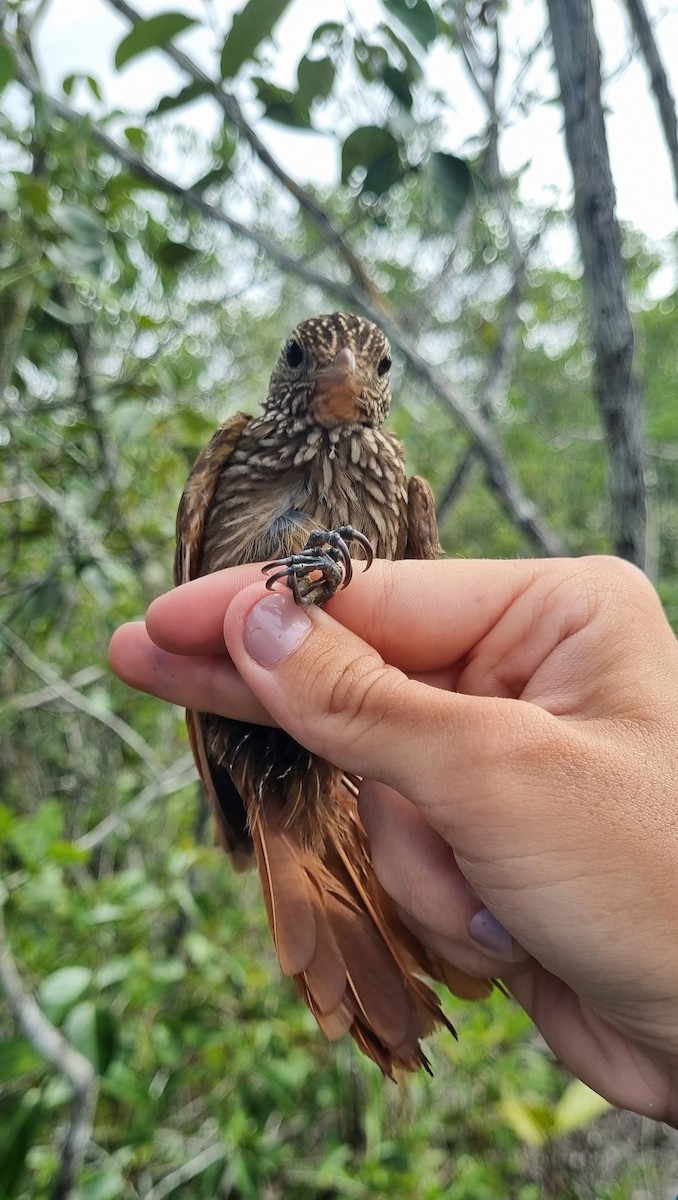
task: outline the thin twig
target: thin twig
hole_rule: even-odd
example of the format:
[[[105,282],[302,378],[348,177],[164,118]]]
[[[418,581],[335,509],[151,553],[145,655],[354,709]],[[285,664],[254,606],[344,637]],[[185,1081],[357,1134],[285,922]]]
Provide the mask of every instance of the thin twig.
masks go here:
[[[362,264],[346,241],[341,230],[334,224],[326,212],[315,200],[312,195],[287,173],[263,143],[247,120],[237,98],[222,85],[211,78],[186,54],[170,43],[162,48],[163,52],[195,81],[205,86],[219,105],[227,119],[247,142],[259,160],[296,200],[319,230],[326,244],[335,248],[350,270],[354,278],[377,305],[385,307],[385,302]],[[108,4],[135,25],[144,18],[124,0],[107,0]]]
[[[67,1041],[63,1035],[47,1018],[22,980],[7,941],[2,910],[5,896],[0,899],[0,981],[13,1017],[21,1027],[27,1039],[42,1057],[68,1081],[73,1093],[68,1127],[60,1151],[58,1172],[50,1200],[75,1200],[78,1178],[86,1150],[91,1138],[98,1091],[98,1080],[92,1064]]]
[[[51,689],[54,697],[65,701],[72,707],[107,727],[132,749],[142,760],[156,781],[162,777],[163,766],[148,743],[130,726],[114,713],[109,712],[92,702],[59,676],[50,665],[38,658],[26,643],[5,624],[0,629],[0,639],[4,640],[19,659]]]
[[[490,63],[483,62],[471,36],[464,4],[459,0],[456,5],[457,19],[457,34],[468,73],[485,106],[488,116],[486,149],[483,161],[483,172],[492,189],[502,215],[507,237],[512,278],[511,286],[505,298],[502,321],[478,395],[479,410],[489,423],[493,415],[505,406],[511,382],[520,329],[519,308],[524,291],[527,262],[532,251],[541,236],[541,228],[532,238],[525,249],[521,247],[515,227],[509,190],[500,162],[499,149],[500,115],[498,110],[496,94],[501,57],[501,47],[498,23],[494,31],[494,52]],[[472,468],[479,455],[477,446],[474,442],[463,454],[443,491],[438,508],[438,518],[442,521],[449,513],[472,477]]]
[[[485,467],[488,482],[512,521],[520,527],[539,554],[560,555],[566,553],[562,540],[541,516],[535,503],[524,495],[504,456],[499,443],[483,414],[467,405],[450,387],[443,374],[429,365],[397,322],[357,286],[326,275],[286,251],[258,230],[246,226],[207,201],[198,192],[184,188],[161,174],[115,141],[94,122],[89,121],[91,135],[105,148],[139,177],[201,212],[208,219],[227,226],[237,235],[253,242],[284,270],[344,301],[380,325],[395,347],[405,358],[414,374],[423,380],[449,410],[476,445]],[[39,95],[65,120],[80,122],[83,116],[65,104],[47,95],[35,79],[21,70],[20,81],[35,95]]]
[[[12,706],[18,711],[26,711],[34,708],[41,707],[54,701],[55,697],[53,686],[49,685],[34,692],[15,697]],[[70,687],[78,689],[86,687],[102,678],[105,673],[102,667],[95,666],[88,666],[81,669],[71,676],[67,682]]]
[[[656,102],[672,167],[676,199],[678,200],[678,125],[675,102],[671,90],[669,81],[643,0],[625,0],[626,5],[637,42],[650,74],[650,83]]]
[[[133,820],[158,799],[169,796],[186,787],[196,780],[197,776],[192,755],[188,754],[183,757],[156,780],[151,781],[139,794],[122,809],[110,814],[85,834],[75,840],[74,844],[79,850],[89,851],[98,847],[109,837]]]
[[[443,489],[437,507],[437,519],[439,526],[441,526],[460,498],[472,477],[473,469],[479,458],[473,446],[469,446],[463,452],[456,464],[448,482]]]
[[[201,1174],[211,1166],[226,1157],[226,1149],[223,1144],[215,1143],[206,1147],[192,1159],[167,1175],[161,1180],[144,1196],[144,1200],[162,1200],[180,1187]]]

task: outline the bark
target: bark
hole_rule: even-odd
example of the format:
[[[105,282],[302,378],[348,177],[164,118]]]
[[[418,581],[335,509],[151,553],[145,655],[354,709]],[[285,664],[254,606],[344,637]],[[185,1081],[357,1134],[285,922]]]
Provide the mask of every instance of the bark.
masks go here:
[[[678,124],[674,99],[670,87],[667,75],[647,13],[642,0],[625,0],[634,33],[650,75],[650,84],[656,100],[664,135],[672,166],[676,199],[678,200]]]
[[[646,519],[646,491],[644,482],[640,384],[634,368],[634,334],[626,296],[619,227],[615,212],[615,193],[610,167],[601,97],[600,52],[594,26],[591,0],[547,0],[555,59],[565,117],[565,138],[574,180],[574,211],[581,249],[591,320],[592,339],[596,357],[594,388],[605,433],[609,463],[609,492],[612,514],[612,532],[616,553],[642,567],[645,563]]]

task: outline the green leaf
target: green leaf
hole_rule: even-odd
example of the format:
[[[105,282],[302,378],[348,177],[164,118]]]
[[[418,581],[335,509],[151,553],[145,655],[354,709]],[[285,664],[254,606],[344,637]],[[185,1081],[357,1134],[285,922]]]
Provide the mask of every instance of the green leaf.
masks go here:
[[[345,184],[354,170],[360,166],[369,168],[380,159],[398,152],[398,144],[394,136],[387,130],[378,126],[363,126],[354,130],[345,141],[342,148],[342,180]]]
[[[543,1146],[554,1133],[554,1111],[547,1106],[534,1103],[529,1103],[515,1096],[506,1096],[499,1102],[499,1113],[503,1119],[521,1141],[527,1145],[538,1148]]]
[[[201,192],[212,184],[218,182],[222,182],[232,174],[230,164],[237,148],[237,140],[225,124],[221,129],[218,139],[212,146],[212,152],[216,164],[191,184],[191,190]]]
[[[36,1089],[32,1089],[20,1098],[18,1105],[13,1100],[14,1110],[8,1109],[5,1105],[0,1113],[0,1174],[4,1197],[9,1197],[15,1194],[15,1189],[21,1177],[26,1158],[34,1142],[43,1118],[43,1107],[41,1093]]]
[[[29,1042],[24,1038],[14,1038],[0,1043],[0,1083],[5,1083],[39,1067],[44,1067],[44,1062]]]
[[[10,47],[3,44],[0,47],[0,93],[15,78],[16,66],[14,54]]]
[[[361,186],[361,191],[381,195],[388,191],[395,183],[401,180],[410,168],[403,163],[398,152],[394,151],[381,156],[370,165]]]
[[[467,164],[456,156],[442,152],[436,152],[431,157],[425,169],[428,175],[429,191],[433,209],[433,215],[439,225],[448,228],[454,225],[466,205],[471,188],[472,178]]]
[[[12,827],[8,839],[13,848],[25,864],[36,868],[40,867],[48,856],[51,846],[63,834],[63,813],[58,803],[54,801],[45,802],[39,813],[32,817],[17,818]]]
[[[186,965],[178,959],[168,959],[164,960],[154,961],[151,965],[149,973],[151,978],[157,983],[168,984],[177,982],[185,977],[186,973]]]
[[[89,74],[88,73],[85,77],[91,92],[97,100],[102,101],[102,95],[100,86],[96,78]]]
[[[401,104],[405,108],[409,111],[412,106],[412,94],[409,81],[406,73],[392,66],[390,63],[386,63],[380,72],[382,80],[394,96]]]
[[[201,193],[216,183],[222,183],[229,177],[231,173],[227,167],[220,166],[211,169],[191,184],[190,191]]]
[[[436,17],[430,6],[426,0],[383,0],[384,7],[390,13],[411,33],[423,48],[427,49],[436,36],[438,31]]]
[[[104,1075],[116,1053],[118,1042],[117,1024],[111,1011],[91,1001],[86,1001],[73,1008],[64,1024],[64,1034],[72,1045],[91,1062],[98,1074]]]
[[[265,106],[265,118],[296,128],[308,128],[310,120],[308,113],[298,102],[298,98],[291,92],[269,82],[261,77],[255,77],[254,82],[256,84],[258,97]]]
[[[137,22],[132,29],[122,40],[118,46],[115,55],[115,66],[119,70],[132,59],[151,49],[164,47],[181,32],[196,24],[195,19],[179,12],[165,12]]]
[[[304,56],[300,61],[297,72],[298,89],[297,94],[297,102],[302,108],[307,110],[315,99],[327,99],[333,87],[335,76],[335,68],[330,59],[324,58],[315,60]]]
[[[369,83],[381,78],[383,71],[388,64],[388,55],[383,46],[368,43],[361,39],[356,39],[354,43],[354,55],[357,67],[364,79]]]
[[[176,270],[188,260],[197,256],[200,252],[188,243],[178,242],[168,238],[167,240],[158,244],[154,252],[154,259],[158,265]]]
[[[79,848],[72,842],[63,839],[58,839],[49,848],[48,856],[51,861],[63,865],[75,865],[84,863],[88,861],[90,857],[90,852]]]
[[[96,247],[98,251],[106,241],[107,233],[105,225],[101,218],[93,211],[71,204],[60,204],[54,208],[53,214],[56,225],[74,241],[88,247]]]
[[[96,99],[102,101],[102,95],[100,86],[96,78],[88,74],[72,73],[64,78],[62,85],[63,91],[67,96],[71,96],[76,83],[81,80],[86,82],[90,90]]]
[[[566,1088],[556,1106],[554,1116],[554,1132],[559,1135],[590,1124],[610,1108],[609,1102],[597,1094],[579,1080],[574,1079]]]
[[[149,111],[148,117],[158,116],[186,105],[201,97],[211,90],[209,82],[195,80],[183,87],[177,94],[162,97],[154,108]]]
[[[38,1000],[49,1019],[56,1023],[60,1022],[68,1010],[79,1001],[89,987],[92,979],[92,971],[88,968],[81,966],[59,968],[43,980],[38,991]]]
[[[110,1161],[104,1166],[85,1168],[80,1179],[83,1200],[117,1200],[127,1192],[125,1180],[117,1163]]]
[[[37,215],[44,216],[50,212],[50,192],[47,184],[41,180],[18,173],[16,175],[17,192],[24,210],[28,209]]]
[[[141,156],[144,153],[147,141],[147,134],[144,129],[136,126],[127,126],[124,130],[125,136],[131,149]]]
[[[254,56],[256,50],[263,40],[269,37],[275,25],[289,5],[290,0],[250,0],[243,9],[234,15],[231,27],[223,46],[221,57],[221,79],[232,78],[246,61]]]
[[[407,77],[412,82],[419,80],[423,77],[423,69],[418,57],[414,54],[410,45],[400,37],[394,29],[384,23],[380,23],[379,27],[379,32],[388,39],[405,61]]]

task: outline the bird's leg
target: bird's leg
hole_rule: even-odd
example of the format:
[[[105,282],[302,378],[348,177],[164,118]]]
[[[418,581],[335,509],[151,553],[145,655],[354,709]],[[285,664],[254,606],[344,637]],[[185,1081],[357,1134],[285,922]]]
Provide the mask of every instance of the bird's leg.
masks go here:
[[[266,587],[271,591],[279,580],[285,580],[292,590],[296,603],[301,605],[322,604],[333,597],[340,588],[346,587],[352,578],[353,570],[348,543],[355,540],[363,547],[367,559],[366,570],[371,565],[374,555],[370,542],[362,533],[349,524],[336,530],[312,530],[302,552],[266,564],[262,569],[264,573],[275,571],[267,580]]]

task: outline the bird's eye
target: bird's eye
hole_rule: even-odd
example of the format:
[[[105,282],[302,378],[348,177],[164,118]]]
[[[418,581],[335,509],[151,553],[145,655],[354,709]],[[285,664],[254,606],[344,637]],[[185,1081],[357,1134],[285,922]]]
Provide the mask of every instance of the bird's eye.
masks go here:
[[[294,339],[290,339],[287,343],[285,349],[285,355],[288,366],[295,369],[301,365],[304,356],[302,346]]]
[[[387,354],[381,360],[378,365],[377,372],[380,377],[388,373],[392,364],[391,356]]]

